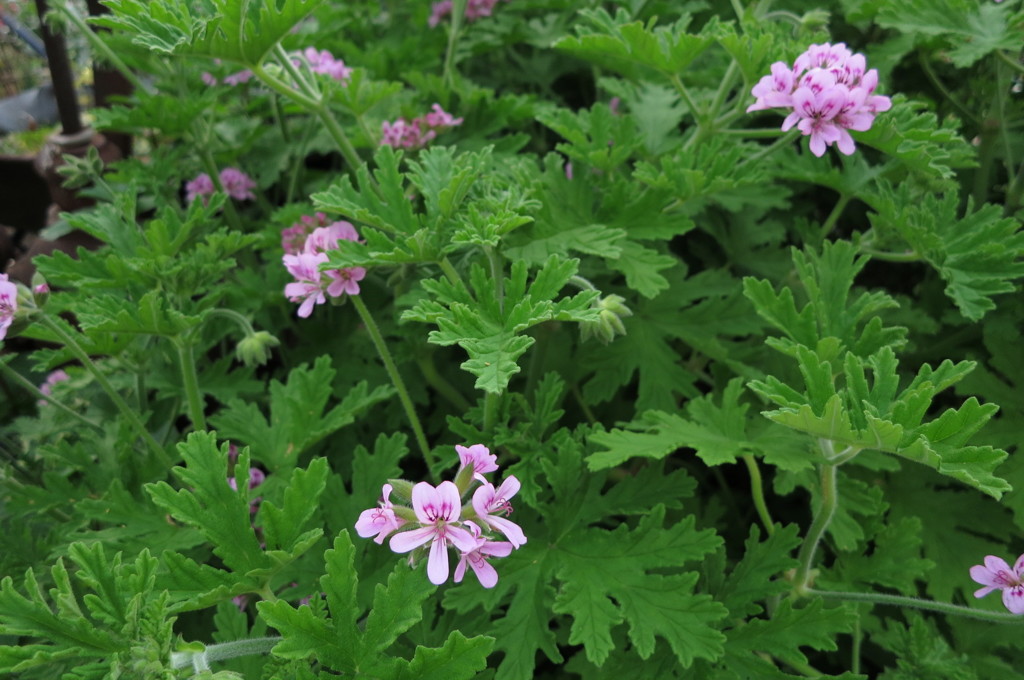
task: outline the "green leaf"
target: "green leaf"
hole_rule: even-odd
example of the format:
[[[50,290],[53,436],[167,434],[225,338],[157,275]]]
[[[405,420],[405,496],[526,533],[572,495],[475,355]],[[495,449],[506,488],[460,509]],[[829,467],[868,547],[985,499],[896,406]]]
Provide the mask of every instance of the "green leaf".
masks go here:
[[[312,12],[323,0],[279,0],[255,3],[232,0],[204,0],[200,3],[187,0],[161,0],[157,2],[145,2],[141,0],[108,0],[106,4],[114,14],[93,21],[100,25],[120,29],[132,36],[133,42],[159,52],[195,55],[224,59],[248,66],[259,65],[268,52],[302,20]]]
[[[646,573],[648,569],[680,566],[682,562],[698,559],[717,548],[721,541],[712,530],[696,531],[693,516],[663,529],[665,507],[657,504],[633,531],[623,525],[614,531],[593,528],[578,530],[563,540],[571,549],[557,554],[561,565],[556,577],[564,583],[555,601],[554,611],[571,615],[570,643],[583,644],[589,661],[601,665],[613,648],[611,629],[621,621],[629,622],[629,637],[641,658],[649,658],[654,650],[656,636],[667,640],[681,664],[688,668],[696,657],[713,660],[721,654],[724,637],[711,624],[728,614],[724,607],[707,596],[694,594],[693,589],[699,576],[695,573],[659,574]]]
[[[351,389],[340,403],[327,411],[327,404],[332,395],[335,373],[329,356],[317,357],[312,367],[304,364],[292,369],[285,384],[272,380],[270,386],[270,416],[269,421],[255,404],[237,399],[231,400],[226,408],[210,418],[211,422],[225,438],[239,441],[251,447],[254,458],[274,472],[294,466],[300,455],[321,440],[336,431],[353,423],[358,415],[393,394],[393,387],[381,386],[370,390],[366,382],[360,382]]]
[[[683,71],[713,42],[718,25],[715,18],[708,22],[699,34],[687,34],[686,29],[690,22],[690,15],[685,15],[672,25],[654,28],[652,22],[646,26],[641,22],[629,22],[629,13],[620,7],[614,18],[603,9],[580,11],[581,22],[575,25],[577,35],[564,37],[554,43],[554,48],[582,59],[592,61],[628,76],[636,76],[648,69],[673,77]]]
[[[791,584],[780,577],[788,570],[796,567],[798,563],[791,555],[800,544],[798,525],[776,526],[773,534],[760,542],[760,528],[756,525],[752,525],[747,539],[744,544],[745,549],[743,557],[730,572],[717,592],[717,597],[728,609],[732,618],[746,617],[760,613],[762,609],[760,602],[791,589]]]
[[[474,266],[471,272],[472,293],[461,281],[456,283],[446,280],[426,280],[421,283],[431,296],[402,314],[402,319],[436,324],[439,330],[429,332],[430,343],[446,346],[457,344],[471,357],[460,366],[477,377],[475,387],[496,394],[503,392],[512,376],[519,372],[518,359],[534,342],[532,337],[522,334],[526,329],[548,320],[573,321],[595,321],[598,313],[590,306],[599,294],[595,291],[584,291],[570,298],[554,299],[576,271],[577,261],[551,256],[537,273],[531,285],[527,285],[527,264],[520,260],[512,263],[510,277],[504,280],[504,297],[499,297],[495,281],[479,266]]]
[[[338,213],[387,233],[411,235],[419,230],[421,225],[408,198],[408,192],[404,184],[404,178],[399,168],[403,154],[384,144],[374,153],[374,161],[377,168],[372,175],[365,165],[356,170],[358,189],[354,187],[348,175],[344,175],[326,191],[313,194],[312,199],[316,207],[325,211]]]
[[[437,590],[423,576],[419,571],[408,568],[405,564],[399,563],[388,577],[387,587],[380,583],[375,587],[373,603],[365,625],[360,656],[363,662],[368,662],[388,648],[404,633],[423,618],[423,602]]]
[[[324,490],[329,470],[327,458],[315,458],[306,469],[295,469],[285,490],[283,508],[279,508],[269,500],[264,500],[260,507],[259,521],[264,533],[264,539],[269,550],[279,549],[292,552],[301,534],[318,509],[318,501]]]
[[[822,651],[833,651],[837,649],[836,637],[841,633],[851,632],[856,615],[845,607],[825,608],[822,599],[813,600],[801,609],[794,608],[791,600],[785,599],[780,602],[771,619],[751,619],[744,625],[730,630],[725,648],[728,656],[737,656],[759,652],[767,652],[785,662],[801,665],[807,664],[808,660],[800,648],[807,647]]]
[[[968,201],[964,218],[959,218],[959,198],[955,192],[948,192],[940,198],[932,194],[916,195],[907,184],[897,188],[884,191],[870,218],[875,229],[883,236],[895,235],[906,242],[918,255],[932,266],[947,283],[946,292],[966,318],[976,322],[995,307],[992,296],[1015,291],[1014,281],[1024,276],[1024,235],[1018,220],[1003,216],[1002,206],[987,204],[976,211]]]
[[[394,677],[398,680],[469,680],[485,669],[487,658],[494,644],[494,638],[479,636],[467,638],[457,630],[451,632],[441,648],[429,648],[417,646],[413,659],[406,664],[400,664],[398,673]]]
[[[146,489],[156,504],[178,520],[199,529],[213,546],[213,550],[229,568],[240,574],[271,566],[268,557],[261,548],[251,525],[247,484],[241,484],[236,492],[228,484],[228,443],[224,443],[218,448],[215,434],[205,432],[193,432],[177,448],[187,467],[176,467],[172,470],[186,488],[176,490],[165,482],[146,485]],[[239,456],[237,465],[244,470],[248,470],[249,458],[246,451]]]

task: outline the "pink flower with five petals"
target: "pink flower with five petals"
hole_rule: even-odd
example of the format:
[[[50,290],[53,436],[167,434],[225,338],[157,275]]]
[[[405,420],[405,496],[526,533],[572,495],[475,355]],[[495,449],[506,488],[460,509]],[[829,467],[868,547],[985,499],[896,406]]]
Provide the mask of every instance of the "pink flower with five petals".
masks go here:
[[[405,553],[430,542],[427,572],[429,580],[436,585],[444,584],[449,574],[448,544],[453,545],[461,551],[470,552],[477,548],[477,542],[467,530],[456,526],[461,514],[461,502],[458,488],[451,481],[443,481],[436,488],[425,481],[413,486],[412,495],[413,510],[422,527],[399,533],[392,537],[389,544],[394,552]]]
[[[513,475],[509,475],[496,490],[491,483],[485,483],[474,492],[472,504],[480,520],[496,531],[502,532],[516,549],[527,542],[526,536],[520,527],[503,516],[497,516],[511,514],[513,510],[510,500],[520,489],[520,481]]]
[[[454,583],[460,583],[464,576],[467,564],[472,568],[479,581],[484,588],[491,588],[496,585],[498,578],[497,570],[487,561],[487,557],[505,557],[512,553],[513,547],[512,543],[489,541],[484,539],[478,526],[472,522],[465,522],[470,529],[477,543],[477,547],[473,551],[463,552],[455,569],[453,579]]]
[[[1014,614],[1024,614],[1024,555],[1019,556],[1012,568],[1001,558],[990,555],[985,557],[984,564],[971,567],[970,576],[976,582],[985,586],[974,593],[976,598],[981,598],[996,590],[1002,590],[1002,600],[1007,609]]]
[[[490,453],[489,449],[483,444],[478,444],[467,447],[456,445],[455,448],[459,456],[461,465],[460,468],[473,467],[473,478],[478,480],[483,483],[486,483],[486,479],[481,475],[498,470],[498,466],[496,463],[497,456]]]
[[[377,544],[383,544],[384,539],[393,532],[398,530],[405,524],[405,520],[396,516],[389,497],[394,487],[390,484],[383,484],[382,498],[377,508],[372,508],[362,512],[355,525],[356,530],[359,536],[365,538],[372,536]]]

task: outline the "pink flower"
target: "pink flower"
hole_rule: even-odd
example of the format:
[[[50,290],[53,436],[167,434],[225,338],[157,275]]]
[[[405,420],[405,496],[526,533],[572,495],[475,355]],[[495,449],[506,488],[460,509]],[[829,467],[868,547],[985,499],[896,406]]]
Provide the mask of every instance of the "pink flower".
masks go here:
[[[984,564],[971,567],[970,576],[976,582],[985,586],[974,593],[976,598],[981,598],[998,589],[1002,590],[1002,600],[1007,609],[1014,614],[1024,614],[1024,555],[1019,556],[1012,569],[1002,558],[990,555],[985,557]]]
[[[17,299],[17,288],[15,284],[10,282],[7,274],[0,274],[0,340],[4,339],[13,321],[18,306]]]
[[[312,217],[303,215],[299,222],[281,231],[282,242],[281,240],[282,248],[286,254],[297,254],[303,250],[306,239],[311,232],[318,227],[322,227],[327,225],[327,216],[322,212],[318,212]]]
[[[361,513],[355,525],[355,529],[360,537],[367,538],[373,536],[376,543],[381,545],[388,535],[399,529],[405,524],[405,520],[396,516],[389,498],[393,488],[391,484],[383,484],[382,498],[378,507],[366,510]]]
[[[315,305],[325,303],[324,287],[319,266],[327,261],[327,255],[323,253],[312,254],[306,253],[302,253],[295,255],[284,255],[283,262],[288,271],[297,281],[285,285],[284,293],[289,301],[301,303],[297,315],[303,319],[309,317]]]
[[[404,118],[399,118],[393,124],[385,120],[382,124],[382,138],[380,144],[391,146],[395,148],[416,149],[422,148],[436,137],[438,132],[460,125],[465,121],[462,117],[455,118],[449,113],[444,111],[439,104],[435,103],[432,107],[431,112],[407,122]]]
[[[243,594],[233,597],[231,600],[236,606],[240,611],[244,612],[247,606],[249,599],[249,594]]]
[[[219,175],[220,181],[226,193],[232,198],[239,200],[253,200],[255,197],[251,190],[256,187],[256,183],[245,173],[233,167],[229,167],[222,170]]]
[[[250,69],[246,69],[236,73],[226,76],[223,81],[226,85],[234,86],[242,84],[249,81],[250,79],[254,77],[254,73]]]
[[[468,467],[472,467],[473,471],[473,477],[483,483],[487,483],[482,474],[498,470],[498,466],[496,463],[497,455],[491,454],[488,448],[482,444],[477,444],[467,447],[458,445],[454,446],[460,459],[460,469]]]
[[[313,47],[308,47],[303,53],[311,69],[315,73],[327,75],[345,85],[351,75],[352,69],[345,66],[344,62],[339,59],[335,59],[329,51],[325,50],[318,51]]]
[[[502,517],[491,513],[498,513],[505,515],[511,514],[513,509],[509,499],[517,493],[521,485],[515,476],[511,475],[496,489],[491,483],[485,483],[475,491],[472,500],[472,505],[477,514],[479,519],[490,527],[504,534],[515,549],[528,542],[520,526]]]
[[[454,525],[459,519],[461,511],[461,501],[457,487],[451,481],[443,481],[436,488],[426,482],[420,482],[413,487],[412,496],[413,509],[422,528],[396,534],[391,539],[389,545],[394,552],[405,553],[427,543],[431,543],[427,568],[429,580],[436,585],[444,584],[449,574],[448,544],[453,545],[463,552],[471,552],[477,548],[477,542],[468,531]]]
[[[810,150],[817,156],[822,156],[828,146],[835,144],[841,153],[849,155],[855,151],[855,143],[849,131],[867,131],[872,125],[876,114],[892,108],[890,98],[874,94],[878,79],[877,69],[868,70],[863,54],[854,54],[843,43],[827,44],[813,44],[795,60],[791,70],[785,62],[775,62],[771,68],[771,75],[763,77],[751,91],[756,100],[747,108],[748,112],[773,108],[791,109],[781,127],[784,132],[796,127],[806,136],[810,136]]]
[[[53,386],[60,382],[69,380],[70,376],[62,369],[58,369],[48,374],[44,381],[40,386],[40,392],[48,397],[52,395]],[[49,403],[42,399],[37,402],[41,406]]]
[[[491,15],[494,7],[499,0],[468,0],[465,11],[465,18],[469,23],[479,18]],[[441,20],[452,12],[453,6],[451,0],[443,0],[433,4],[431,16],[428,21],[428,25],[432,28],[437,26]]]
[[[355,227],[347,221],[338,221],[326,226],[317,228],[306,238],[303,248],[304,252],[311,253],[325,252],[329,250],[336,250],[340,240],[358,241],[359,237]]]
[[[219,82],[217,78],[208,72],[202,72],[201,78],[203,83],[209,86],[216,86]]]
[[[455,118],[449,113],[445,112],[439,104],[436,103],[432,105],[432,111],[426,114],[422,119],[428,128],[445,128],[457,126],[463,124],[464,118]]]
[[[207,173],[201,173],[192,180],[186,183],[186,200],[190,203],[200,196],[208,196],[214,194],[215,188],[211,178]]]
[[[490,589],[496,585],[498,578],[497,571],[487,561],[486,557],[506,557],[513,551],[513,545],[508,542],[499,542],[489,541],[481,537],[479,527],[471,522],[465,522],[472,532],[477,544],[476,548],[471,551],[463,552],[455,569],[453,579],[454,583],[460,583],[464,576],[467,564],[472,568],[482,586]]]
[[[350,267],[341,269],[327,270],[325,273],[331,280],[326,289],[328,294],[333,297],[339,297],[344,294],[357,295],[361,292],[358,282],[364,279],[367,271],[361,267]]]

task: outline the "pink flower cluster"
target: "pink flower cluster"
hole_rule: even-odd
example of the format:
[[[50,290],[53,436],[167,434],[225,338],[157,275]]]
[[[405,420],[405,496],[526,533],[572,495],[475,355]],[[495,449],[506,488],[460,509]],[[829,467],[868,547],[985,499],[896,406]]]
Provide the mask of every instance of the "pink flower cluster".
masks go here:
[[[18,306],[17,299],[17,288],[15,284],[9,281],[7,274],[0,274],[0,340],[4,339],[13,321]]]
[[[775,108],[790,109],[781,127],[786,132],[795,126],[806,136],[810,136],[810,151],[820,158],[828,146],[835,144],[841,153],[848,155],[854,152],[856,146],[848,130],[865,131],[871,128],[876,114],[891,109],[891,101],[888,97],[874,94],[878,81],[877,69],[867,70],[865,56],[851,52],[843,43],[832,45],[827,43],[822,45],[813,44],[796,59],[792,68],[782,61],[771,65],[771,75],[764,76],[751,91],[756,100],[747,112]]]
[[[252,200],[256,197],[251,190],[256,187],[256,183],[245,173],[233,167],[229,167],[222,170],[219,174],[220,183],[229,196],[237,200]],[[190,203],[198,197],[211,195],[215,192],[216,188],[210,177],[207,173],[202,173],[186,184],[186,200]]]
[[[464,16],[467,22],[471,22],[483,17],[490,16],[498,0],[468,0],[466,7]],[[441,0],[443,1],[433,3],[431,15],[428,21],[428,25],[432,28],[436,27],[446,16],[450,15],[453,9],[453,4],[452,0]]]
[[[282,231],[282,244],[287,252],[283,257],[283,263],[295,281],[285,285],[284,294],[292,302],[301,303],[297,313],[299,317],[306,318],[311,315],[314,305],[326,303],[325,294],[335,298],[345,294],[358,295],[360,291],[358,283],[365,277],[366,269],[358,267],[320,271],[320,266],[328,261],[327,251],[336,250],[341,240],[359,241],[358,233],[351,223],[343,221],[313,228],[304,239],[301,249],[291,250],[298,242],[299,232],[296,227],[304,228],[315,225],[314,218],[303,218],[302,222]],[[316,220],[325,223],[327,217],[318,212]]]
[[[312,72],[326,75],[346,85],[353,69],[347,67],[342,60],[334,58],[328,50],[318,50],[314,47],[308,47],[301,52],[301,57],[294,56],[291,60],[293,65],[299,68],[304,67],[303,58]],[[250,69],[246,69],[226,76],[220,82],[215,75],[208,72],[203,72],[201,77],[203,82],[209,86],[215,86],[221,83],[231,86],[236,86],[247,82],[255,76]],[[219,65],[221,63],[219,59],[214,61]]]
[[[313,217],[307,216],[302,216],[299,222],[281,231],[281,247],[286,254],[295,255],[302,251],[307,238],[316,228],[328,226],[326,213],[318,212]]]
[[[432,107],[431,112],[407,122],[404,118],[399,118],[393,123],[386,121],[382,123],[382,137],[380,145],[387,145],[395,148],[414,149],[422,148],[436,137],[437,133],[462,124],[463,118],[454,118],[451,114],[444,111],[439,104],[435,103]]]
[[[976,598],[981,598],[998,589],[1002,591],[1002,599],[1006,608],[1013,614],[1024,614],[1024,555],[1019,556],[1012,568],[1001,558],[990,555],[985,557],[984,564],[971,567],[970,576],[976,582],[985,586],[974,593]]]
[[[460,556],[454,572],[454,583],[462,582],[468,565],[484,588],[496,586],[499,575],[487,559],[506,556],[526,543],[527,539],[521,528],[506,518],[513,510],[510,500],[520,489],[520,482],[511,474],[496,489],[483,475],[497,470],[496,457],[482,443],[468,447],[456,446],[461,464],[454,482],[445,481],[435,486],[423,481],[415,485],[399,480],[385,484],[379,506],[362,512],[355,525],[357,533],[380,544],[391,534],[389,546],[396,553],[414,552],[412,558],[427,552],[427,571],[429,580],[436,585],[445,584],[449,575],[449,547],[456,547]],[[394,505],[389,498],[399,484],[411,501],[412,507]],[[475,483],[479,483],[468,503],[463,503]],[[503,535],[506,541],[491,540],[495,532]]]

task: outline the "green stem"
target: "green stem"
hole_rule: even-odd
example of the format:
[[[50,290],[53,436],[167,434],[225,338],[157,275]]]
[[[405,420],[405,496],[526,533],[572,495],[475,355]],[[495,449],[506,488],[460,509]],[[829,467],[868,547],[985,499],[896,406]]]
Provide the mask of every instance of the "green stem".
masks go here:
[[[1024,64],[1022,64],[1008,55],[1002,50],[996,50],[996,55],[1007,65],[1019,72],[1024,73]]]
[[[1004,163],[1007,175],[1007,187],[1012,186],[1016,182],[1015,171],[1015,164],[1013,153],[1013,147],[1011,143],[1009,127],[1007,123],[1006,100],[1005,90],[1002,84],[1006,83],[1005,88],[1009,89],[1011,78],[1005,77],[1005,68],[1003,64],[997,63],[996,74],[999,129],[1005,158]]]
[[[281,132],[283,141],[290,144],[292,140],[287,127],[286,121],[279,97],[276,93],[272,93],[270,98],[272,103],[275,120]]]
[[[438,263],[442,271],[452,284],[458,285],[462,283],[461,277],[450,261],[447,257],[443,257]]]
[[[225,192],[224,188],[220,180],[219,171],[214,158],[205,139],[196,139],[200,161],[202,162],[203,166],[215,187],[218,192]],[[232,229],[239,232],[243,232],[243,227],[241,221],[230,196],[228,196],[224,204],[224,214]]]
[[[501,254],[494,248],[486,245],[485,250],[489,262],[492,279],[494,280],[496,291],[496,295],[500,311],[504,313],[504,286],[503,263]]]
[[[362,299],[358,295],[349,297],[361,318],[373,342],[389,376],[397,392],[401,403],[412,428],[416,440],[431,478],[435,479],[434,465],[435,461],[414,406],[404,382],[385,343],[384,339],[377,325]]]
[[[53,332],[92,375],[120,412],[130,423],[138,436],[144,441],[154,455],[161,461],[166,461],[167,457],[163,448],[159,445],[138,416],[117,392],[109,381],[74,338],[62,327],[45,313],[41,312],[37,318],[41,323]]]
[[[58,2],[54,9],[61,14],[78,29],[80,35],[86,38],[92,48],[129,81],[135,89],[151,94],[155,93],[154,89],[136,76],[124,62],[88,24],[68,2]]]
[[[452,88],[453,84],[453,80],[452,76],[454,63],[454,55],[461,29],[467,3],[467,0],[454,0],[451,13],[451,22],[443,69],[443,81],[448,88]]]
[[[791,144],[800,134],[800,129],[794,128],[787,133],[772,144],[764,148],[760,151],[742,162],[739,166],[740,167],[753,163],[773,153],[778,149]]]
[[[442,396],[446,398],[457,410],[464,412],[472,408],[470,402],[447,380],[438,372],[432,357],[428,356],[418,357],[416,361],[426,382]]]
[[[483,430],[486,435],[492,435],[496,424],[501,395],[500,393],[493,393],[487,390],[484,397],[483,418]]]
[[[862,641],[863,637],[861,622],[861,615],[859,611],[854,622],[854,629],[852,633],[851,656],[851,672],[855,674],[860,674]]]
[[[322,94],[315,79],[308,79],[295,65],[292,61],[292,57],[286,52],[282,44],[279,42],[274,46],[274,51],[282,67],[292,78],[296,86],[300,88],[311,100],[318,102],[322,102]]]
[[[738,128],[740,129],[718,129],[716,133],[725,135],[746,137],[753,138],[778,138],[785,134],[778,128],[770,128],[748,129]]]
[[[673,85],[679,93],[681,97],[688,107],[695,120],[699,129],[701,126],[701,122],[704,116],[698,109],[691,95],[680,79],[677,74],[671,74],[669,78]]]
[[[825,534],[838,506],[837,477],[837,466],[826,463],[820,465],[821,501],[799,551],[798,556],[799,565],[794,578],[796,592],[805,592],[809,587],[810,575],[814,562],[815,555],[818,547]]]
[[[173,652],[171,656],[171,666],[176,669],[191,666],[196,670],[209,670],[209,663],[227,660],[234,658],[269,653],[276,644],[281,641],[281,637],[260,638],[241,640],[206,646],[202,652]]]
[[[54,406],[87,425],[96,429],[101,432],[103,431],[102,426],[83,416],[57,400],[51,396],[44,393],[34,384],[11,367],[4,361],[0,360],[0,371],[3,371],[8,377],[38,398],[44,400]]]
[[[832,231],[846,206],[852,198],[849,194],[841,193],[839,198],[826,220],[822,225],[820,232],[821,241],[824,241]]]
[[[927,78],[946,100],[955,107],[966,120],[978,122],[979,118],[976,112],[972,111],[962,104],[959,98],[953,95],[938,77],[932,67],[927,55],[922,51],[918,51],[918,62],[925,74]]]
[[[208,316],[220,316],[234,321],[243,331],[246,336],[254,335],[255,331],[248,319],[240,313],[234,310],[226,308],[216,308],[208,311]]]
[[[739,65],[734,59],[730,64],[717,90],[710,108],[706,113],[707,119],[716,119],[729,92],[732,89],[736,76],[739,72]]]
[[[572,393],[577,402],[584,414],[590,424],[595,424],[598,422],[595,415],[585,400],[577,383],[574,382],[571,388]]]
[[[845,601],[860,602],[911,608],[945,614],[970,618],[995,623],[1024,624],[1024,615],[996,612],[990,612],[970,607],[918,598],[878,593],[867,593],[836,591],[828,591],[805,588],[802,592],[808,596],[819,596],[823,598]]]
[[[767,506],[764,494],[762,476],[757,462],[752,454],[744,454],[743,458],[748,470],[751,481],[751,487],[752,495],[755,507],[768,535],[771,536],[775,533],[774,524]]]
[[[732,6],[739,20],[742,21],[745,11],[740,0],[731,0]]]
[[[194,430],[199,431],[206,430],[205,409],[199,386],[192,341],[188,338],[176,338],[174,343],[177,347],[183,385],[185,393],[191,422]]]
[[[594,284],[584,277],[578,275],[574,275],[569,279],[568,283],[583,291],[594,291],[601,292]]]
[[[902,253],[896,253],[883,251],[879,251],[869,247],[862,246],[858,249],[861,253],[866,254],[875,259],[893,262],[916,262],[921,260],[921,256],[914,251],[909,251]]]

